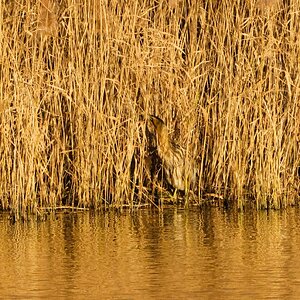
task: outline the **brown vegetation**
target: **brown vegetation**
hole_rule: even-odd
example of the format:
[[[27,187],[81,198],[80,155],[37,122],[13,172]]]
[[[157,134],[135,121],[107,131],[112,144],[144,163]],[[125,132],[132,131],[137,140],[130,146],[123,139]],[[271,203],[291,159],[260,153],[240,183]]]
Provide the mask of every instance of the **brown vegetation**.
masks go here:
[[[249,198],[260,208],[278,208],[297,203],[299,196],[299,132],[300,128],[299,79],[299,15],[298,2],[293,0],[286,4],[281,1],[163,1],[114,1],[76,0],[38,1],[8,1],[1,5],[0,90],[1,97],[0,110],[0,199],[2,209],[10,209],[17,215],[38,211],[42,207],[55,207],[63,205],[97,208],[131,206],[153,201],[149,190],[143,187],[146,175],[145,158],[147,154],[146,124],[143,120],[150,114],[156,114],[164,120],[180,144],[184,145],[198,163],[199,174],[197,184],[200,198],[204,191],[223,195],[226,199],[236,201],[241,209]]]

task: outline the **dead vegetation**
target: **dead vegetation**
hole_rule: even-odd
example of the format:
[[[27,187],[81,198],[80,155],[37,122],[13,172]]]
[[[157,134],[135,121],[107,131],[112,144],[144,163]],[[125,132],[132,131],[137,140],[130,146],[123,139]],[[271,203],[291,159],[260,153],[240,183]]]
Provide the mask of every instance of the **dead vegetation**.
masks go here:
[[[204,193],[220,195],[242,208],[247,200],[253,201],[258,208],[278,208],[296,204],[299,197],[299,130],[300,126],[299,91],[299,16],[298,1],[293,0],[286,4],[281,1],[139,1],[106,1],[84,0],[38,1],[8,1],[0,6],[1,19],[0,76],[0,158],[0,194],[1,208],[19,215],[36,211],[43,207],[56,207],[61,206],[102,208],[140,205],[144,203],[154,203],[151,185],[146,179],[147,150],[146,117],[151,114],[157,115],[165,121],[172,136],[185,147],[198,165],[197,188],[199,202]]]

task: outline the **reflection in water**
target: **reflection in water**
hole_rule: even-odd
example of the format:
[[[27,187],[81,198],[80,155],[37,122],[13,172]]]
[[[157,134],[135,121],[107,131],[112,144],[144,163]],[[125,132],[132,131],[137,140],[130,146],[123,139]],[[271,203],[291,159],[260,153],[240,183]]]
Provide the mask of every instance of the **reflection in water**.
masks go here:
[[[10,224],[6,215],[0,215],[0,228],[2,240],[0,244],[0,298],[39,298],[60,297],[68,299],[97,298],[117,298],[121,299],[136,298],[218,298],[297,298],[300,291],[300,259],[298,253],[300,242],[298,209],[290,209],[283,211],[237,213],[233,210],[224,211],[217,208],[182,210],[174,208],[159,213],[155,210],[144,210],[133,212],[58,214],[50,220],[40,223],[35,222]]]

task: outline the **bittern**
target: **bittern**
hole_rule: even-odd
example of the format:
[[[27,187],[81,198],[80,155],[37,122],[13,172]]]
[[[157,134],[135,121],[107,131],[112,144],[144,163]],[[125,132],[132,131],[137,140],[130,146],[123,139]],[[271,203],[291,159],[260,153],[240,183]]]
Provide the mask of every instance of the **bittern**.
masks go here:
[[[176,190],[187,192],[193,183],[195,179],[195,173],[190,160],[186,157],[186,150],[178,145],[169,137],[169,133],[167,127],[163,121],[159,118],[155,116],[151,115],[150,119],[153,125],[155,131],[157,151],[158,155],[162,162],[162,167],[164,175],[169,185],[170,185]]]

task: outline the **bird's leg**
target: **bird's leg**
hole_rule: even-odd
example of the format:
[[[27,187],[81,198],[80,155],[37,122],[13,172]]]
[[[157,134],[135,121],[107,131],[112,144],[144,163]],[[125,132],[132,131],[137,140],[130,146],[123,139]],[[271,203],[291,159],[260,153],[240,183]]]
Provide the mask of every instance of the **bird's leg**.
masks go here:
[[[176,187],[173,195],[174,199],[175,197],[177,201],[177,191]]]
[[[184,204],[185,208],[188,207],[189,203],[189,191],[185,191],[184,200]]]
[[[177,203],[178,201],[177,189],[176,187],[172,196],[172,202],[175,203],[173,202]]]
[[[189,193],[190,189],[188,184],[188,180],[189,179],[185,178],[185,184],[184,199],[184,206],[187,207],[189,203]]]

